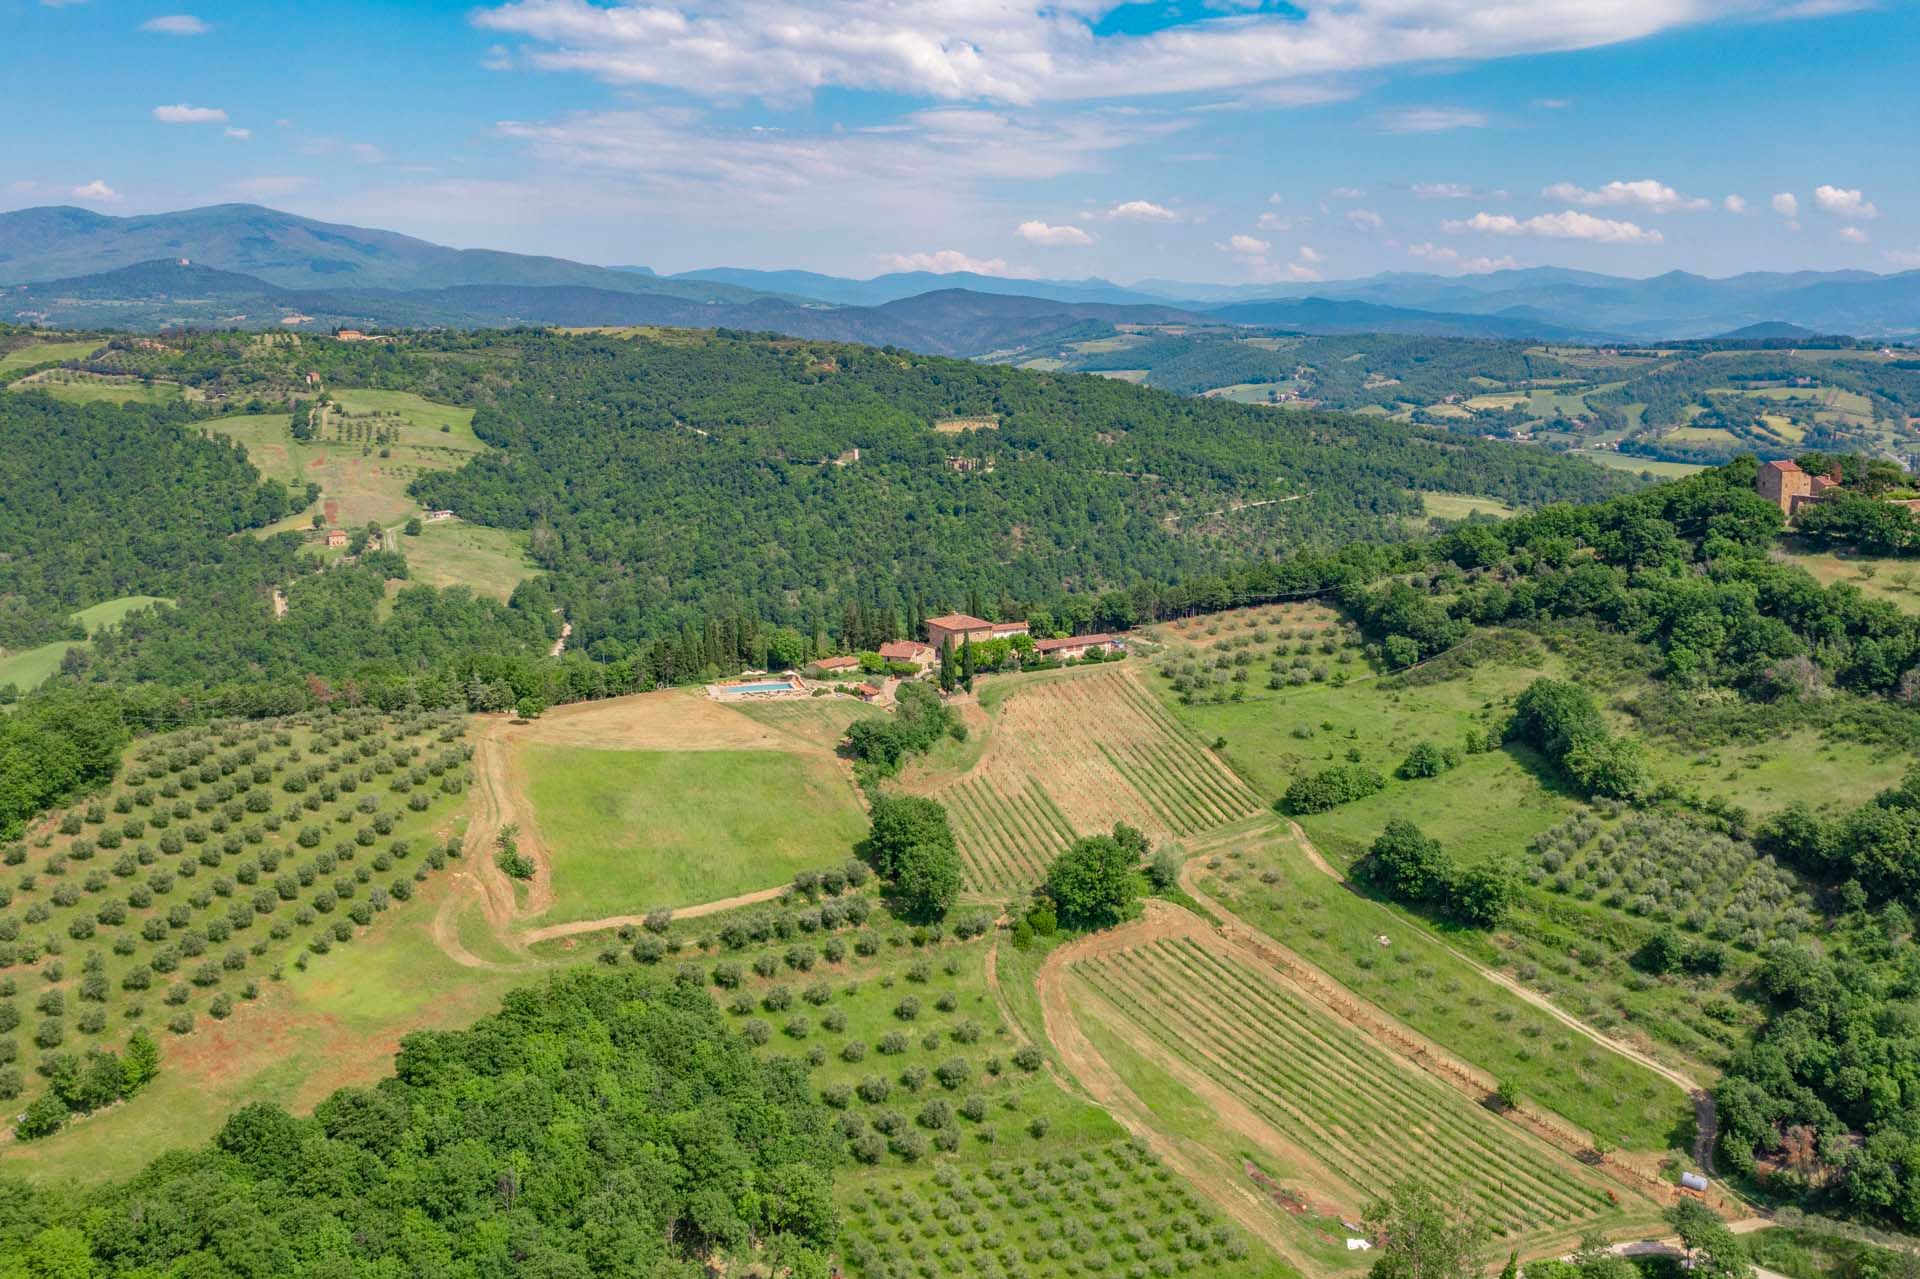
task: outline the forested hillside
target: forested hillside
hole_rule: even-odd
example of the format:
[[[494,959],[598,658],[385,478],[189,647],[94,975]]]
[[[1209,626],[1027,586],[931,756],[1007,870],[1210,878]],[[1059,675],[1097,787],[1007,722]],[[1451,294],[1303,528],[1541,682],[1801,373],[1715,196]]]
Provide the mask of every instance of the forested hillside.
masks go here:
[[[1521,504],[1589,499],[1622,489],[1622,481],[1542,454],[1426,435],[1397,425],[1333,414],[1280,418],[1243,406],[1180,399],[1101,379],[1038,374],[875,350],[766,341],[727,334],[673,342],[519,335],[512,383],[487,391],[474,430],[502,452],[417,483],[419,497],[485,523],[534,529],[534,552],[588,650],[616,655],[630,642],[676,632],[688,621],[736,609],[813,632],[854,600],[876,611],[1024,601],[1180,579],[1243,555],[1403,535],[1422,489],[1479,492]],[[998,428],[947,435],[928,428],[948,417],[993,419]]]

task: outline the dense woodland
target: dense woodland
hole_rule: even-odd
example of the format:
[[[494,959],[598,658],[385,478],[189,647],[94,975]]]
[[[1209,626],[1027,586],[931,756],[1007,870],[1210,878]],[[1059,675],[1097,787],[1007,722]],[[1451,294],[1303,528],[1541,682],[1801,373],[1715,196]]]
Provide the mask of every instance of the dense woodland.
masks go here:
[[[836,1226],[830,1182],[842,1145],[798,1062],[760,1060],[723,1019],[701,981],[668,983],[628,971],[577,971],[507,996],[501,1012],[462,1032],[415,1032],[402,1043],[392,1076],[373,1087],[338,1091],[303,1119],[264,1104],[240,1109],[208,1147],[164,1156],[132,1181],[88,1190],[10,1186],[0,1197],[0,1273],[34,1276],[506,1276],[569,1279],[602,1276],[696,1279],[709,1257],[754,1257],[798,1279],[825,1279]]]

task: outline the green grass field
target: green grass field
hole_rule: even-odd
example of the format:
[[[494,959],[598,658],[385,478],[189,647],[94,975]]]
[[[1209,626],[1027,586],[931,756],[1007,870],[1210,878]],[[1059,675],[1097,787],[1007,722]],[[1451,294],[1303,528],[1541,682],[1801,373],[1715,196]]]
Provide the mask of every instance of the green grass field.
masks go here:
[[[8,389],[16,392],[41,391],[67,403],[82,404],[101,402],[158,404],[180,399],[182,390],[177,384],[164,382],[146,383],[135,380],[117,381],[55,371],[52,376],[25,379],[10,384]]]
[[[554,906],[540,922],[557,923],[701,903],[784,883],[798,871],[843,860],[865,832],[865,820],[853,785],[832,759],[785,751],[617,751],[528,744],[522,754],[535,823],[553,858]]]
[[[537,572],[527,553],[527,535],[523,532],[488,527],[455,520],[425,524],[419,537],[401,537],[399,544],[411,571],[410,583],[440,587],[466,585],[479,594],[507,600],[514,587]]]
[[[68,648],[90,649],[90,641],[61,640],[32,648],[12,652],[0,651],[0,685],[13,684],[23,691],[37,687],[58,670]],[[73,617],[85,627],[90,636],[120,622],[133,610],[150,604],[171,602],[160,597],[137,595],[104,602],[79,611]]]
[[[1701,465],[1641,458],[1608,450],[1573,450],[1573,454],[1610,468],[1648,474],[1658,479],[1680,478],[1708,468]]]
[[[1878,557],[1816,549],[1790,538],[1782,541],[1774,557],[1803,569],[1815,577],[1823,586],[1843,582],[1852,585],[1870,597],[1886,600],[1907,612],[1920,612],[1920,561],[1905,557]]]
[[[1435,491],[1418,491],[1425,511],[1430,518],[1463,519],[1475,513],[1503,517],[1517,513],[1517,508],[1495,498]]]
[[[84,359],[100,348],[101,343],[94,340],[76,341],[39,341],[0,355],[0,373],[45,363]]]
[[[372,523],[391,528],[419,513],[419,505],[406,491],[412,480],[425,472],[457,468],[487,447],[471,433],[472,409],[436,404],[410,393],[368,390],[336,390],[333,396],[346,413],[383,415],[371,420],[330,416],[320,438],[306,442],[293,441],[287,414],[236,415],[201,424],[242,444],[261,473],[299,491],[311,482],[321,486],[320,502],[264,529],[259,535],[310,529],[314,513],[331,513],[335,524],[352,528]],[[502,597],[533,571],[524,554],[524,539],[505,531],[453,524],[428,526],[422,537],[402,544],[419,580],[436,585],[466,584],[478,592]],[[341,436],[342,429],[392,431],[390,444]]]

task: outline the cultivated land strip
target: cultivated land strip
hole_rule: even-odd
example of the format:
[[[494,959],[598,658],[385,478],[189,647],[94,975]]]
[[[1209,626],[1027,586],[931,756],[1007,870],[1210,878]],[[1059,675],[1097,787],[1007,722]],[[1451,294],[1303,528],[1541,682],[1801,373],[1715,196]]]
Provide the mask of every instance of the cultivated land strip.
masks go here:
[[[1612,1037],[1563,1009],[1539,992],[1531,989],[1504,972],[1484,964],[1456,948],[1431,931],[1402,915],[1391,915],[1394,925],[1412,929],[1426,940],[1444,950],[1487,979],[1605,1049],[1627,1059],[1685,1090],[1693,1101],[1696,1119],[1695,1160],[1706,1172],[1713,1173],[1712,1152],[1717,1132],[1717,1115],[1711,1090],[1684,1072],[1670,1066],[1629,1043]],[[1331,865],[1297,822],[1288,820],[1289,833],[1310,864],[1351,891],[1353,885]]]

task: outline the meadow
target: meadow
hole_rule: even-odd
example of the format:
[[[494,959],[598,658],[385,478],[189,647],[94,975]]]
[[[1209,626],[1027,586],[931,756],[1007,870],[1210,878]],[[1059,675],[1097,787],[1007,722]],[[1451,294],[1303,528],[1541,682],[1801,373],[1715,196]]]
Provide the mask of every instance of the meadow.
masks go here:
[[[131,377],[106,376],[61,369],[50,369],[13,382],[6,389],[13,391],[41,391],[66,402],[80,404],[100,402],[119,403],[162,403],[181,398],[182,390],[176,382],[146,381]]]
[[[496,528],[454,520],[425,523],[419,536],[402,537],[397,545],[407,561],[410,575],[406,584],[423,584],[436,587],[467,586],[477,594],[504,600],[511,596],[514,587],[537,572],[527,551],[528,536],[524,532]]]
[[[67,651],[73,648],[85,650],[91,647],[89,640],[61,640],[27,649],[12,651],[0,650],[0,686],[11,684],[21,691],[34,689],[57,672]],[[157,603],[172,602],[156,596],[134,595],[103,602],[78,611],[73,616],[90,637],[121,621],[135,609]]]
[[[1503,518],[1516,513],[1516,508],[1498,499],[1460,494],[1426,491],[1418,493],[1428,517],[1452,520],[1464,519],[1473,515],[1483,515]]]
[[[102,345],[98,341],[87,339],[66,341],[43,340],[31,342],[0,355],[0,375],[41,364],[85,359]]]
[[[846,855],[865,830],[859,799],[845,770],[832,759],[784,750],[668,751],[607,750],[529,743],[516,752],[540,841],[565,853],[554,858],[554,904],[541,921],[551,924],[698,904],[780,884],[831,855]]]

